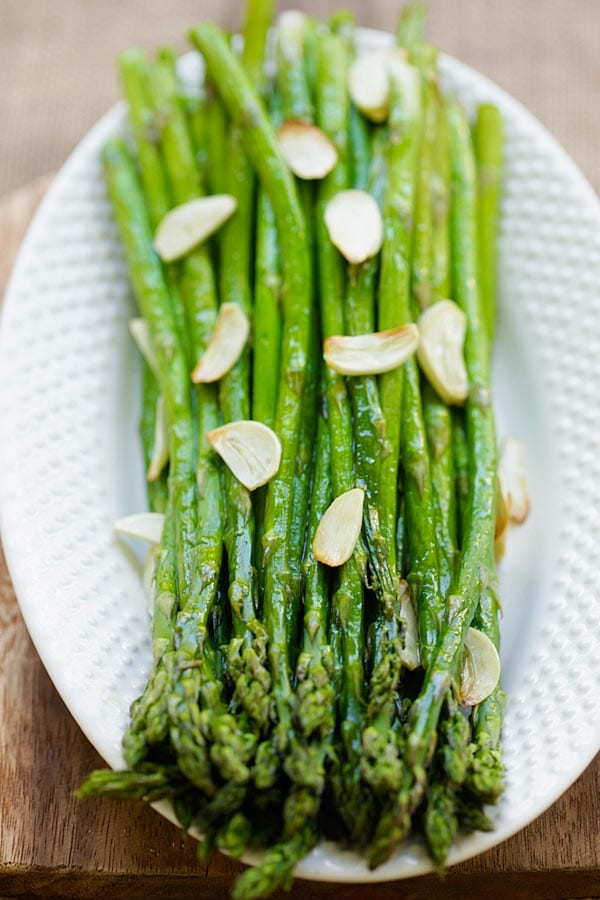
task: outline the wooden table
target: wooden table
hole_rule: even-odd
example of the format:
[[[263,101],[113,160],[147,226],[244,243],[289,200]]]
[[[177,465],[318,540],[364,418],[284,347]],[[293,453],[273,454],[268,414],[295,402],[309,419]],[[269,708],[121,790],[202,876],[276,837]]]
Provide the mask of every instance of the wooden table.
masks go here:
[[[0,898],[109,898],[154,900],[169,895],[175,899],[218,900],[225,897],[241,865],[218,854],[208,866],[196,862],[194,841],[183,840],[176,829],[143,803],[116,803],[101,799],[78,803],[72,795],[88,771],[103,764],[74,721],[52,685],[32,645],[19,612],[4,560],[0,549],[0,844]],[[389,898],[454,898],[483,900],[600,897],[600,755],[570,790],[552,808],[516,836],[491,851],[449,870],[443,881],[433,875],[382,885],[349,886],[296,881],[290,897],[294,900],[326,897],[330,900],[385,900]],[[48,183],[44,178],[0,203],[0,297],[22,234]]]

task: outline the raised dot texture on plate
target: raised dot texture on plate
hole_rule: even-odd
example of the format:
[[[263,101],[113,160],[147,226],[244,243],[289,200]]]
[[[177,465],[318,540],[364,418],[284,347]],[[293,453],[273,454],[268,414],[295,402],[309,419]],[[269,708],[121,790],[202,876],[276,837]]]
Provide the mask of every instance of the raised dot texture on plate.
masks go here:
[[[116,767],[122,762],[120,746],[130,704],[144,686],[151,659],[147,612],[139,573],[131,565],[127,546],[112,535],[113,520],[144,508],[144,471],[137,437],[139,358],[126,324],[135,313],[118,238],[104,190],[99,155],[101,143],[124,128],[124,109],[121,105],[107,115],[76,150],[54,184],[27,237],[5,300],[0,338],[0,513],[4,546],[22,611],[39,653],[73,715],[105,760]],[[508,788],[492,814],[495,832],[461,837],[449,857],[450,865],[489,848],[535,818],[567,788],[597,752],[600,741],[600,637],[586,623],[600,621],[600,541],[600,481],[595,454],[582,454],[582,446],[600,442],[600,407],[595,399],[600,376],[600,354],[593,330],[600,317],[600,209],[596,198],[571,161],[531,116],[497,87],[458,62],[442,57],[445,87],[458,93],[470,112],[480,100],[499,105],[506,123],[506,174],[500,233],[500,311],[494,378],[499,438],[513,434],[524,441],[531,466],[532,513],[523,527],[509,535],[507,556],[501,567],[503,684],[508,694],[504,740]],[[333,881],[375,881],[412,876],[431,869],[419,838],[400,847],[386,865],[371,873],[362,858],[329,844],[318,846],[297,870],[300,876]],[[362,48],[390,45],[393,37],[363,31]],[[192,81],[197,71],[198,57],[189,55],[181,68]],[[590,340],[581,341],[582,321]]]

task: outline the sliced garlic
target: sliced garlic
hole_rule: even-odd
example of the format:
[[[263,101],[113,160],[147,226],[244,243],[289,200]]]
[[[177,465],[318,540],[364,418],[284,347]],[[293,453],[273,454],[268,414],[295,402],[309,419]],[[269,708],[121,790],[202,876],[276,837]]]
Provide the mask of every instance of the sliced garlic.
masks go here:
[[[348,74],[348,90],[351,98],[355,105],[367,118],[376,123],[382,123],[387,119],[389,111],[390,75],[392,71],[396,77],[403,78],[413,68],[407,61],[406,52],[401,48],[396,47],[375,50],[357,58],[350,67]]]
[[[164,522],[164,514],[160,513],[145,512],[131,515],[120,518],[114,523],[114,531],[121,535],[146,541],[152,544],[156,544],[160,543]]]
[[[334,145],[321,129],[311,124],[297,120],[288,120],[279,129],[277,133],[283,155],[291,171],[298,177],[305,180],[316,180],[324,178],[336,165],[338,157],[337,151]]]
[[[379,253],[383,242],[383,220],[380,209],[373,197],[365,191],[354,189],[340,191],[331,199],[325,208],[324,219],[331,241],[348,261],[353,264],[360,264]]]
[[[159,477],[169,459],[168,434],[166,415],[162,396],[159,396],[156,403],[155,428],[153,450],[146,477],[148,481],[154,481]]]
[[[248,490],[252,491],[271,480],[278,471],[281,458],[281,446],[278,436],[268,427],[260,422],[249,420],[241,420],[227,424],[208,432],[205,436],[213,448],[221,457],[235,476]]]
[[[499,656],[496,648],[490,638],[482,632],[474,628],[469,628],[465,643],[459,690],[459,698],[462,705],[471,706],[481,703],[490,695],[497,685],[500,677],[501,668]]]
[[[416,351],[419,341],[418,327],[412,323],[389,330],[370,334],[350,336],[333,336],[324,341],[324,359],[330,367],[340,374],[354,376],[379,374],[390,371],[400,366]]]
[[[154,607],[154,598],[156,575],[156,567],[160,550],[159,544],[152,544],[146,555],[142,570],[142,585],[146,599],[147,612],[152,616]]]
[[[219,380],[235,365],[241,354],[248,338],[250,327],[249,320],[242,308],[236,303],[225,302],[221,305],[216,321],[214,331],[203,355],[192,372],[191,378],[194,383],[210,383]]]
[[[514,438],[507,438],[504,442],[501,450],[498,469],[499,496],[499,508],[502,503],[507,510],[511,522],[518,524],[523,524],[528,515],[530,507],[530,501],[526,476],[524,446],[522,442]]]
[[[225,194],[219,194],[195,199],[176,207],[166,214],[158,226],[154,239],[155,249],[164,262],[172,262],[184,256],[217,230],[236,210],[237,204],[235,197]]]
[[[331,567],[338,567],[348,561],[352,555],[361,531],[364,499],[364,491],[359,488],[354,488],[338,496],[331,504],[323,515],[317,527],[313,541],[312,548],[315,559]]]
[[[140,317],[130,319],[129,324],[129,330],[139,350],[152,370],[155,376],[158,377],[158,369],[157,362],[151,338],[149,326],[145,319]]]
[[[469,385],[464,356],[464,345],[467,323],[465,314],[453,300],[441,300],[430,307],[421,314],[418,324],[420,338],[417,354],[420,365],[430,383],[443,401],[449,404],[462,404],[467,397]]]
[[[400,621],[402,625],[403,639],[402,662],[408,669],[413,670],[419,667],[420,662],[419,636],[417,615],[415,610],[408,586],[406,585],[401,596],[400,607]]]

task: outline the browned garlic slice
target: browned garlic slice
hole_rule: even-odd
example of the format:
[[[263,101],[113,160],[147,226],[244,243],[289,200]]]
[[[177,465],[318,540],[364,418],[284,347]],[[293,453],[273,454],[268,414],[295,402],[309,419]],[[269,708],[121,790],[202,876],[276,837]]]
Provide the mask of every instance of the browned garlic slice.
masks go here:
[[[145,319],[140,317],[130,319],[129,324],[129,330],[139,350],[152,370],[156,377],[158,377],[158,368],[154,349],[151,338],[149,327]]]
[[[330,505],[323,515],[317,527],[313,541],[312,547],[315,558],[322,563],[331,567],[338,567],[348,561],[352,555],[361,531],[364,499],[364,491],[359,488],[354,488],[338,496]]]
[[[417,326],[412,323],[389,330],[369,334],[350,336],[332,336],[324,341],[324,359],[330,367],[340,374],[354,376],[379,374],[390,371],[402,365],[417,349],[419,338]]]
[[[501,502],[508,512],[508,516],[511,522],[518,524],[524,524],[530,509],[530,501],[526,476],[524,445],[520,440],[513,438],[507,438],[503,443],[500,455],[498,470],[499,494],[499,508]]]
[[[119,518],[114,524],[114,531],[121,535],[146,541],[151,544],[156,544],[160,543],[164,522],[164,513],[143,512]]]
[[[281,446],[278,436],[268,427],[262,423],[251,420],[240,420],[222,426],[206,433],[206,437],[213,448],[221,457],[235,476],[248,490],[252,491],[270,481],[278,471],[281,458]]]
[[[415,70],[407,61],[406,51],[397,47],[378,49],[358,57],[351,65],[348,74],[348,89],[351,99],[359,110],[373,122],[382,123],[387,119],[389,111],[390,76],[392,72],[397,78],[403,78]]]
[[[496,648],[490,638],[482,632],[474,628],[469,628],[465,643],[459,690],[459,698],[462,705],[472,706],[480,703],[490,695],[497,685],[500,677],[501,668],[499,656]]]
[[[378,205],[372,196],[366,191],[354,189],[342,190],[330,200],[325,209],[324,219],[331,241],[348,261],[353,264],[360,264],[379,253],[383,242],[383,219]]]
[[[222,378],[235,364],[241,355],[249,335],[250,325],[248,318],[242,308],[236,303],[225,302],[221,305],[216,321],[214,331],[203,355],[192,372],[192,382],[197,383],[207,383],[214,382]]]
[[[167,213],[158,226],[154,239],[155,249],[163,261],[172,262],[184,256],[217,230],[236,210],[237,204],[236,198],[226,193],[198,198],[176,207]]]
[[[430,307],[421,314],[418,324],[420,338],[417,354],[420,365],[430,383],[443,401],[449,404],[462,404],[467,397],[469,386],[464,357],[464,344],[467,323],[465,314],[453,300],[441,300]]]
[[[305,180],[316,180],[324,178],[336,165],[338,156],[335,146],[321,129],[311,124],[298,120],[288,120],[279,129],[277,133],[283,155],[291,171],[298,177]]]
[[[153,450],[146,477],[148,481],[153,481],[157,479],[167,463],[169,459],[168,430],[163,398],[159,396],[156,404],[155,427]]]

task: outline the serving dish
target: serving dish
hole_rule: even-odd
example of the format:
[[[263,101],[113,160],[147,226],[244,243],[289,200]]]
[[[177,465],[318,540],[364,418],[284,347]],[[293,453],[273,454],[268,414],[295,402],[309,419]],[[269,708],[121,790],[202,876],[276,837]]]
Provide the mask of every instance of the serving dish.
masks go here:
[[[148,621],[134,555],[112,535],[113,520],[144,507],[143,472],[137,438],[137,357],[128,335],[127,320],[133,313],[125,269],[102,178],[98,151],[107,138],[125,128],[125,110],[121,105],[109,113],[78,147],[54,183],[27,236],[7,293],[0,337],[0,411],[4,439],[0,444],[0,515],[5,551],[19,601],[32,638],[58,690],[89,739],[112,767],[121,765],[120,743],[130,703],[143,687],[150,664]],[[468,108],[486,100],[499,105],[506,123],[506,173],[500,237],[500,317],[494,382],[500,434],[517,434],[526,442],[533,511],[527,525],[512,537],[502,570],[504,683],[509,697],[504,736],[508,788],[491,815],[496,831],[461,838],[448,860],[451,864],[489,848],[524,826],[555,800],[588,764],[600,745],[600,639],[595,633],[600,603],[595,587],[600,555],[594,539],[600,519],[600,408],[595,401],[595,382],[600,373],[600,341],[594,334],[600,303],[594,291],[600,277],[600,204],[573,164],[540,125],[518,104],[484,78],[452,59],[441,59],[446,88],[458,94]],[[423,848],[416,838],[403,845],[388,863],[371,873],[360,857],[322,843],[297,869],[298,876],[336,881],[375,881],[416,875],[431,868]],[[392,37],[363,31],[363,47],[380,46]],[[199,60],[191,54],[181,63],[184,76],[196,77]]]

